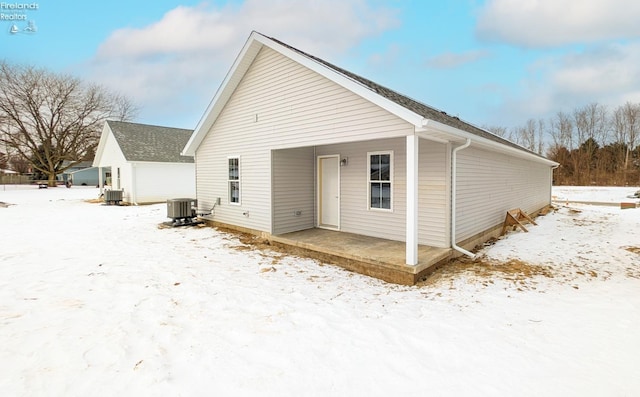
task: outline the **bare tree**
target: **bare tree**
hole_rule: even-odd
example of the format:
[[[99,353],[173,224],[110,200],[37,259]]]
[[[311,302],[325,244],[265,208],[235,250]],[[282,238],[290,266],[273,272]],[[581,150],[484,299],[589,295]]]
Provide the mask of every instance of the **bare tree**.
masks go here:
[[[30,169],[29,162],[28,160],[20,157],[15,156],[11,156],[9,160],[9,164],[10,164],[12,170],[19,173],[20,174],[24,174],[28,173]]]
[[[570,115],[560,111],[550,120],[550,132],[554,145],[564,147],[572,151],[575,147],[574,127]]]
[[[506,127],[500,126],[494,125],[496,126],[483,125],[481,128],[492,133],[497,136],[507,138],[507,131],[508,131]]]
[[[627,152],[629,151],[625,144],[628,142],[627,136],[629,127],[627,118],[626,117],[624,104],[615,109],[611,117],[611,121],[614,140],[618,145],[618,150],[616,154],[616,161],[620,164],[624,164]],[[626,170],[626,164],[624,168]]]
[[[594,155],[599,147],[604,145],[607,142],[609,129],[608,125],[607,108],[597,103],[592,103],[580,108],[576,108],[573,113],[573,118],[577,139],[579,143],[578,152],[574,154],[575,168],[576,172],[580,171],[580,175],[584,177],[580,183],[592,183],[592,172],[596,167],[596,159]]]
[[[623,143],[626,143],[627,148],[624,161],[624,169],[627,170],[629,165],[630,156],[632,151],[635,147],[640,133],[640,104],[634,104],[627,102],[622,107],[622,112],[625,123],[625,130]]]
[[[56,175],[68,168],[88,158],[95,150],[104,121],[110,118],[121,120],[131,119],[137,111],[134,105],[123,96],[111,93],[102,86],[84,83],[79,79],[71,76],[55,74],[45,70],[27,66],[17,66],[0,61],[0,140],[20,158],[31,161],[34,170],[46,175],[51,186],[55,185]]]
[[[544,150],[544,141],[545,123],[543,119],[536,120],[532,119],[528,119],[524,126],[513,128],[510,138],[515,142],[529,150],[542,154]]]
[[[575,140],[573,122],[569,114],[559,111],[549,120],[549,135],[551,136],[552,142],[547,152],[547,156],[560,164],[560,168],[556,172],[557,180],[564,182],[572,180],[576,164],[570,153],[574,150],[574,144]]]
[[[4,153],[0,152],[0,169],[2,170],[7,169],[8,165],[8,156]]]

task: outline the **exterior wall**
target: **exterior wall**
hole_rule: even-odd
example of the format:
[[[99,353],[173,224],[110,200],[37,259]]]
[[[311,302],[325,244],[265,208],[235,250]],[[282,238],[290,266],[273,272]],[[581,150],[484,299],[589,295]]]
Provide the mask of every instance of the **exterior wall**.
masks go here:
[[[419,244],[445,248],[450,246],[450,158],[450,149],[449,145],[421,139],[419,147],[419,186],[418,191],[419,197],[418,205],[419,223],[418,238]]]
[[[406,142],[404,138],[382,140],[321,146],[316,149],[316,155],[326,155],[339,154],[341,158],[348,158],[348,165],[340,167],[341,193],[341,231],[394,240],[406,241]],[[448,149],[447,145],[424,140],[420,140],[419,165],[419,201],[418,205],[419,219],[419,244],[440,247],[448,247],[449,203],[447,171]],[[367,153],[376,151],[393,151],[392,212],[368,209],[367,162]]]
[[[134,196],[133,198],[134,187],[132,177],[132,167],[130,163],[124,163],[126,164],[116,166],[112,166],[112,189],[119,189],[123,190],[123,200],[127,202],[133,202]],[[117,176],[118,168],[120,168],[120,183],[118,187]]]
[[[272,178],[274,211],[273,222],[273,234],[279,234],[312,228],[315,226],[315,199],[314,148],[300,148],[274,151],[272,158],[273,180]]]
[[[147,163],[132,163],[132,189],[128,199],[137,204],[159,202],[165,201],[170,198],[195,198],[195,168],[193,163],[157,163],[149,162]]]
[[[341,158],[348,158],[348,165],[340,167],[340,230],[346,232],[401,241],[405,241],[406,201],[406,147],[404,138],[389,139],[322,146],[316,148],[316,156],[339,154]],[[367,162],[367,153],[375,151],[393,151],[392,211],[368,209]]]
[[[508,209],[520,208],[528,213],[536,211],[550,203],[552,170],[550,166],[539,164],[498,153],[477,149],[472,146],[458,153],[457,176],[457,192],[456,207],[457,211],[456,234],[456,241],[462,241],[479,233],[503,223]]]
[[[131,174],[131,169],[130,165],[126,160],[113,134],[109,131],[107,135],[103,151],[95,166],[104,167],[111,167],[112,178],[111,179],[111,189],[124,189],[123,198],[125,201],[129,201],[132,185],[130,184]],[[118,167],[120,170],[120,184],[118,187],[117,177]]]
[[[107,134],[103,152],[98,160],[98,164],[94,166],[105,167],[111,166],[117,164],[121,165],[127,163],[123,153],[111,131],[109,130]]]
[[[216,207],[212,218],[216,221],[267,232],[272,232],[271,150],[278,149],[330,144],[338,142],[364,140],[404,136],[413,133],[413,127],[399,118],[295,62],[264,46],[196,152],[197,195],[200,209],[212,209],[216,197],[221,198],[221,205]],[[239,205],[228,203],[227,157],[240,155],[241,201]]]
[[[99,183],[99,173],[97,167],[93,167],[85,169],[77,170],[66,174],[67,181],[70,177],[74,185],[80,185],[84,184],[88,186],[97,186]],[[105,172],[103,169],[103,176]]]
[[[265,46],[257,56],[216,121],[196,151],[196,182],[198,203],[201,210],[214,209],[211,218],[218,222],[275,234],[313,227],[315,223],[315,166],[316,156],[338,154],[349,159],[347,166],[341,168],[341,231],[405,241],[406,174],[405,137],[415,132],[412,125]],[[458,154],[457,242],[502,223],[506,209],[517,208],[530,212],[549,204],[551,171],[549,166],[534,163],[498,153],[477,149],[472,146]],[[450,146],[421,139],[419,167],[419,243],[439,247],[449,247],[450,193]],[[366,152],[394,150],[393,212],[373,211],[367,209]],[[240,157],[240,177],[241,203],[229,203],[228,178],[228,157]],[[299,217],[294,215],[296,210],[302,211]],[[218,197],[221,204],[213,207]]]

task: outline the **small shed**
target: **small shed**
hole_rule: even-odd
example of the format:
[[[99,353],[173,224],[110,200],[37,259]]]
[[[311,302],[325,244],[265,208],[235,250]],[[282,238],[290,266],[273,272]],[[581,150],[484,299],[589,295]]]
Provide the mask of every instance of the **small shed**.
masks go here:
[[[104,126],[96,152],[93,166],[101,168],[110,167],[110,173],[105,181],[100,181],[100,187],[106,182],[112,190],[123,190],[123,201],[133,204],[153,203],[165,201],[169,198],[195,196],[195,172],[193,156],[181,155],[181,151],[191,135],[192,130],[118,121],[107,121]]]

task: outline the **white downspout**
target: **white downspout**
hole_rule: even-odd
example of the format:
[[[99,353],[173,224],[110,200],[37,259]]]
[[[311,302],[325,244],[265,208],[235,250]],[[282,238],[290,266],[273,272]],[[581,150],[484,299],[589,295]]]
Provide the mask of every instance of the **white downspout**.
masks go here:
[[[457,251],[462,253],[474,259],[476,255],[460,247],[456,243],[456,202],[457,180],[457,152],[467,148],[471,145],[471,139],[467,138],[465,144],[457,147],[452,150],[452,167],[451,174],[452,174],[451,183],[451,247]]]
[[[557,169],[560,165],[561,164],[557,164],[557,165],[551,167],[550,179],[550,183],[551,187],[549,193],[549,205],[552,205],[553,201],[553,171]]]

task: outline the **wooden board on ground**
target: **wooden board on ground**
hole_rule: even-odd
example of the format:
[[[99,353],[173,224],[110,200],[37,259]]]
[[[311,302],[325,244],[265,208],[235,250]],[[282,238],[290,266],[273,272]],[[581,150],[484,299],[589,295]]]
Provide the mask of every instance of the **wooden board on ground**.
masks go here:
[[[537,225],[533,219],[527,215],[524,211],[519,208],[507,211],[507,212],[501,233],[503,236],[510,225],[515,231],[516,226],[520,228],[525,232],[529,232],[524,225],[525,222],[528,222],[534,225]]]

